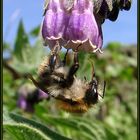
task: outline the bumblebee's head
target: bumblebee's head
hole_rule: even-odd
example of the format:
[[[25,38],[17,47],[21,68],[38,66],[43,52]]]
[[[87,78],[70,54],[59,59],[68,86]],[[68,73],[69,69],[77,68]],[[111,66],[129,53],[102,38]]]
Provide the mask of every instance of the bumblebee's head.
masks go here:
[[[97,88],[98,85],[96,80],[94,80],[89,83],[89,87],[86,92],[85,99],[85,101],[89,104],[93,104],[97,103],[98,99],[98,95]]]

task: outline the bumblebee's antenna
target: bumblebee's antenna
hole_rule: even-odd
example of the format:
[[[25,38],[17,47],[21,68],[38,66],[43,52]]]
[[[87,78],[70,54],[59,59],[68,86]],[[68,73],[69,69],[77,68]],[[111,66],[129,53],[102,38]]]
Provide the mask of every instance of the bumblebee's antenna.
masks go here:
[[[65,67],[66,64],[66,60],[68,53],[70,49],[67,49],[66,53],[65,54],[64,58],[62,62]]]
[[[61,48],[58,41],[56,41],[56,43],[51,53],[51,55],[49,61],[49,65],[51,70],[53,71],[56,64],[57,59],[58,55],[57,55],[59,52]]]
[[[39,88],[39,84],[38,83],[33,77],[30,73],[26,73],[28,74],[25,74],[25,78],[29,78],[34,84],[37,88]]]
[[[104,81],[104,85],[103,92],[103,98],[105,94],[106,82],[107,81]]]
[[[55,55],[58,54],[61,48],[61,47],[58,41],[56,41],[56,43],[51,53],[51,55]]]

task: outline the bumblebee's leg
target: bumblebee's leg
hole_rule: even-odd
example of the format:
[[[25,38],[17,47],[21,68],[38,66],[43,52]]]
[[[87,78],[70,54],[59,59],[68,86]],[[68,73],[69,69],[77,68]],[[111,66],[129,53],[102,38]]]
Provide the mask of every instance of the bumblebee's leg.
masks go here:
[[[61,49],[61,47],[58,41],[56,41],[56,43],[54,47],[51,52],[51,54],[58,54]]]
[[[63,61],[62,62],[64,67],[66,64],[66,60],[69,49],[67,49],[67,50],[64,57]]]
[[[51,71],[53,71],[55,67],[56,61],[56,55],[54,54],[52,54],[49,59],[49,64]]]
[[[61,48],[58,42],[56,42],[56,46],[55,44],[53,51],[52,49],[51,55],[49,59],[49,64],[51,71],[53,71],[55,67],[58,55],[59,52]]]
[[[85,75],[84,77],[84,81],[87,81],[87,77]]]
[[[39,83],[35,80],[31,74],[27,73],[25,76],[25,78],[29,78],[37,88],[40,88]]]
[[[70,78],[71,77],[74,76],[74,75],[77,71],[79,67],[78,56],[78,52],[76,50],[74,53],[74,63],[71,67],[69,73]]]
[[[79,67],[78,54],[78,48],[82,45],[80,44],[79,44],[74,52],[74,63],[71,67],[69,73],[69,77],[73,77],[74,75],[77,71]]]
[[[74,75],[77,71],[79,67],[78,56],[78,52],[74,52],[74,63],[71,67],[69,71],[68,75],[66,79],[67,83],[67,86],[71,86],[74,80]]]
[[[73,84],[74,78],[74,76],[77,71],[79,67],[78,56],[78,50],[77,52],[78,48],[78,46],[79,48],[81,44],[80,43],[77,47],[77,48],[74,52],[74,63],[71,67],[67,76],[65,83],[68,83],[64,85],[68,87],[69,87]]]
[[[48,93],[48,90],[47,92],[45,88],[44,90],[44,87],[42,83],[40,83],[36,80],[35,80],[31,74],[27,73],[25,76],[25,77],[30,79],[36,87],[36,88],[40,89],[45,92]]]

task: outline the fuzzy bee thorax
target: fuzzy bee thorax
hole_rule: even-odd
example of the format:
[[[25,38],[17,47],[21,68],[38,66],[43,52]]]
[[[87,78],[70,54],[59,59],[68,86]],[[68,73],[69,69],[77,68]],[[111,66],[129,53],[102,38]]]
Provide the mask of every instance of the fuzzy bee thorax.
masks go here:
[[[61,96],[62,96],[66,99],[74,101],[78,101],[83,99],[85,95],[87,88],[87,83],[86,83],[83,81],[79,79],[75,78],[74,79],[73,83],[70,87],[66,87],[64,88],[59,85],[60,84],[55,83],[53,84],[49,87],[48,88],[48,89],[52,96],[53,95],[54,97]]]

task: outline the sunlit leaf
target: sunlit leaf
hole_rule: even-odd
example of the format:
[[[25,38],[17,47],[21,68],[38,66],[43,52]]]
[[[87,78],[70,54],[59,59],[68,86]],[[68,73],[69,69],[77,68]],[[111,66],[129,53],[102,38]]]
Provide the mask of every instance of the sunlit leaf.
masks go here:
[[[40,123],[36,122],[32,120],[27,119],[21,116],[14,114],[10,114],[11,119],[15,121],[16,122],[21,123],[25,123],[23,124],[29,125],[34,128],[42,132],[43,133],[52,140],[57,140],[55,139],[59,140],[63,140],[61,139],[66,140],[70,140],[70,139],[60,135],[57,133],[51,130],[51,129],[44,125]]]
[[[46,136],[40,131],[36,129],[31,127],[28,125],[20,123],[4,123],[4,127],[7,132],[11,137],[13,140],[18,140],[16,139],[21,140],[32,140],[30,139],[35,140],[49,140],[51,139]]]
[[[33,37],[37,37],[39,35],[40,29],[40,25],[38,26],[32,30],[29,34]]]
[[[22,52],[23,48],[28,47],[29,46],[29,42],[27,34],[26,34],[22,20],[21,20],[18,27],[17,34],[14,46],[14,53],[17,57],[21,59],[22,57]]]

